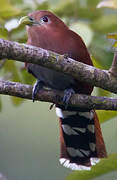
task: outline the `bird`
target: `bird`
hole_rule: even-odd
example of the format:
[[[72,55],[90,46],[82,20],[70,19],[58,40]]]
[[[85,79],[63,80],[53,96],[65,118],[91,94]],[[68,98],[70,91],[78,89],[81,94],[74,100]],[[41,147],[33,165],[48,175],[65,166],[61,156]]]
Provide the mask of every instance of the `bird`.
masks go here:
[[[26,63],[25,65],[28,72],[32,74],[37,80],[33,88],[32,98],[33,102],[37,93],[45,86],[50,87],[48,88],[64,91],[63,106],[56,104],[56,113],[58,117],[59,121],[60,131],[60,163],[66,167],[72,170],[90,170],[92,166],[99,162],[101,158],[106,158],[107,154],[106,149],[101,130],[98,117],[96,113],[92,108],[92,110],[86,109],[82,109],[78,107],[74,108],[69,106],[69,100],[74,93],[84,94],[91,95],[94,87],[84,82],[81,82],[69,75],[44,67],[30,63]],[[20,19],[20,24],[26,25],[26,30],[28,38],[27,40],[27,44],[48,50],[52,51],[61,55],[66,55],[71,58],[77,61],[93,66],[93,64],[90,55],[86,46],[82,39],[78,34],[71,30],[69,28],[60,18],[53,13],[49,11],[45,10],[38,10],[28,14]]]

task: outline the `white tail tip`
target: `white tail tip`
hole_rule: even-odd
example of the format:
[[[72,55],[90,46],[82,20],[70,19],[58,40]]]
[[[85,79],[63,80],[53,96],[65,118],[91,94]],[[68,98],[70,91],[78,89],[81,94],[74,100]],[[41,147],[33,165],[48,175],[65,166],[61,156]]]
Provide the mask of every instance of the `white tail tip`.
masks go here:
[[[84,166],[82,165],[78,165],[75,163],[70,163],[70,160],[63,158],[62,158],[58,161],[60,161],[60,165],[61,164],[67,168],[70,168],[72,170],[89,170],[87,171],[91,170],[91,167]],[[95,158],[91,158],[91,165],[96,165],[100,160],[101,159]]]
[[[70,160],[63,158],[61,158],[60,161],[61,164],[67,168],[70,168],[72,170],[91,170],[91,168],[86,166],[78,165],[74,163],[70,163]]]

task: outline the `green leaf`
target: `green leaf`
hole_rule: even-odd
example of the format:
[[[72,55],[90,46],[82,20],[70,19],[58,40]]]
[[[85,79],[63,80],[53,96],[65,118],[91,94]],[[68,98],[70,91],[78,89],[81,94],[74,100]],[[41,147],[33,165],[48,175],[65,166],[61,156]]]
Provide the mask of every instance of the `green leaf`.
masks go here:
[[[91,54],[91,58],[93,62],[93,64],[94,66],[100,69],[103,69],[103,67],[101,63],[93,56]]]
[[[95,166],[93,166],[91,171],[77,171],[73,173],[72,173],[65,179],[68,180],[90,180],[100,176],[100,180],[101,179],[101,175],[103,175],[107,173],[109,174],[111,172],[117,170],[117,154],[111,154],[113,155],[109,155],[108,158],[104,159],[102,159],[100,163],[99,163]]]
[[[117,45],[117,40],[113,45],[113,47],[115,47],[116,49]]]
[[[97,96],[103,96],[108,97],[106,96],[111,96],[111,92],[105,90],[100,88],[97,88]]]
[[[106,121],[111,119],[112,118],[117,116],[117,111],[103,110],[99,110],[97,111],[96,111],[98,115],[100,122],[102,123]]]

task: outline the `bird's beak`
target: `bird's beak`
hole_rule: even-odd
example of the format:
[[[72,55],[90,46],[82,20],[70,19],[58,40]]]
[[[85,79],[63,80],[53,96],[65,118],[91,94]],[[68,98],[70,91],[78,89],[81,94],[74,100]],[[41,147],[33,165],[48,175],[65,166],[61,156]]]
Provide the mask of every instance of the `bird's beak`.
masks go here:
[[[26,16],[22,17],[19,21],[19,25],[30,25],[28,26],[35,25],[40,25],[40,23],[32,18],[33,17]]]

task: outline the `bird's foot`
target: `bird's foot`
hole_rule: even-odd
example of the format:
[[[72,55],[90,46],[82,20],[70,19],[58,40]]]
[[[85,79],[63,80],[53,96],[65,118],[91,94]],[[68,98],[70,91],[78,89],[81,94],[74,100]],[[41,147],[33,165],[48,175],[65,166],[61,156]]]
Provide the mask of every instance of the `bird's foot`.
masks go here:
[[[32,99],[34,103],[35,99],[35,98],[37,94],[39,91],[40,90],[42,89],[44,85],[43,81],[39,80],[36,80],[38,81],[34,84],[32,92]]]
[[[67,89],[65,89],[64,93],[63,102],[65,105],[65,109],[67,109],[69,102],[70,99],[73,94],[75,94],[75,91],[71,88]]]
[[[67,54],[64,54],[64,58],[67,59],[69,58],[69,54],[65,53]]]

